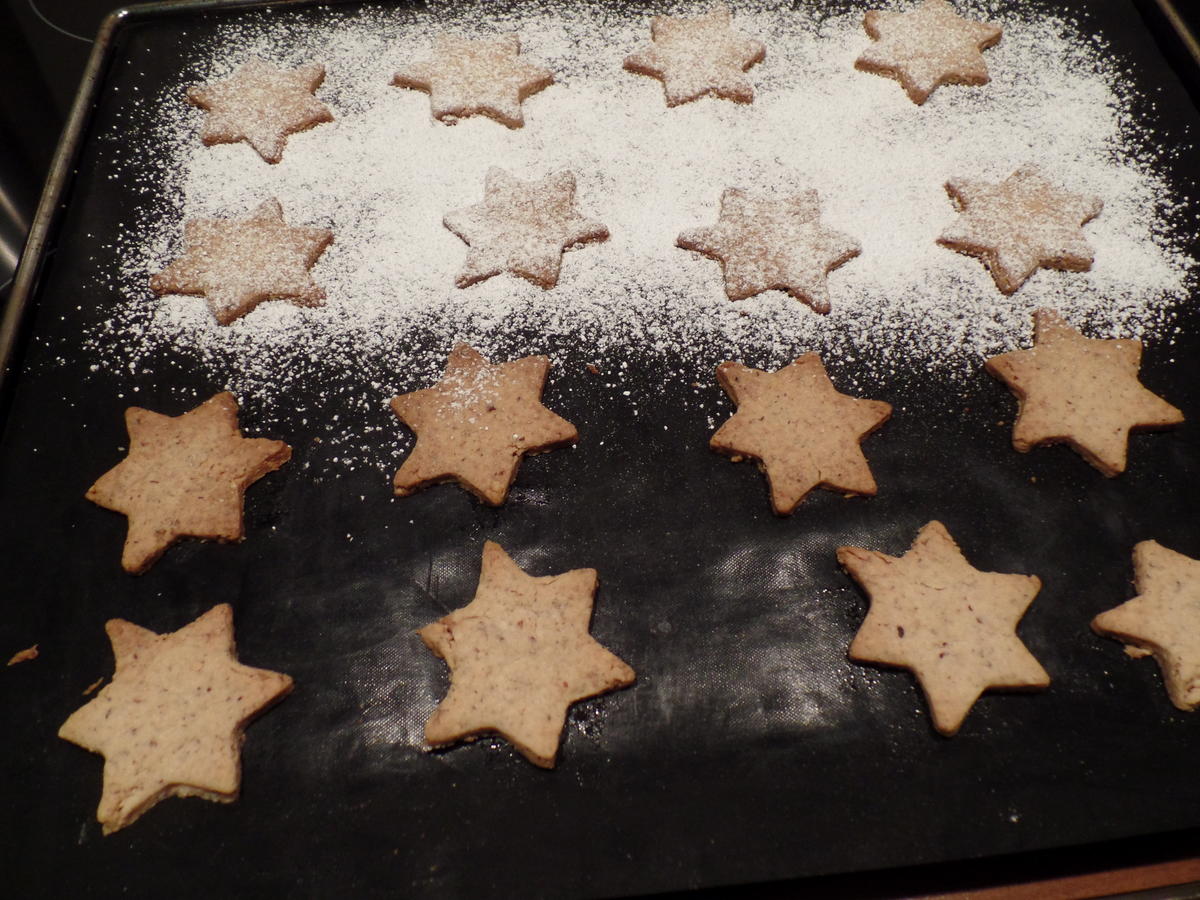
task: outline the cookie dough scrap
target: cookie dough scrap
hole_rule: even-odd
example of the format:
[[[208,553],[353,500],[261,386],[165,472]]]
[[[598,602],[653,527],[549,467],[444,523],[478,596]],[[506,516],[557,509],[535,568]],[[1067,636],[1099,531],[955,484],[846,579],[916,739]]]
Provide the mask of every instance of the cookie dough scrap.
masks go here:
[[[418,635],[432,652],[446,661],[452,673],[449,691],[425,725],[425,740],[432,748],[493,733],[501,735],[532,763],[543,768],[554,767],[568,708],[575,702],[633,684],[635,671],[588,634],[598,576],[594,569],[577,569],[556,575],[536,577],[526,574],[497,543],[488,541],[484,546],[481,575],[475,597],[468,605],[419,630]]]
[[[283,220],[283,209],[276,199],[265,200],[247,219],[194,219],[186,221],[184,227],[184,253],[149,280],[150,289],[159,295],[172,294],[203,296],[218,323],[225,326],[245,315],[265,300],[282,299],[303,307],[321,306],[326,294],[312,279],[309,271],[333,239],[331,231],[319,228],[289,226]]]
[[[102,795],[96,816],[106,835],[128,826],[159,801],[174,796],[194,796],[225,803],[238,799],[241,777],[240,755],[247,723],[292,691],[293,681],[288,675],[243,665],[236,659],[231,606],[222,603],[178,631],[160,635],[120,618],[105,623],[115,658],[115,672],[111,682],[63,723],[58,736],[105,757]]]
[[[1151,539],[1137,544],[1133,551],[1136,596],[1122,605],[1096,616],[1091,623],[1094,632],[1125,642],[1127,654],[1136,658],[1151,655],[1158,661],[1169,698],[1176,707],[1189,712],[1200,706],[1200,561],[1169,549]]]
[[[739,409],[711,438],[710,447],[739,461],[744,457],[757,459],[769,482],[772,506],[776,514],[789,515],[812,489],[819,486],[849,494],[874,495],[878,489],[859,444],[891,417],[891,406],[883,401],[857,399],[836,391],[817,353],[809,353],[775,372],[766,372],[731,361],[718,365],[716,378]]]
[[[191,103],[207,112],[201,130],[201,140],[206,146],[244,141],[254,148],[266,162],[274,164],[281,161],[288,136],[334,120],[331,110],[313,95],[325,78],[325,67],[318,63],[305,64],[293,69],[281,69],[256,57],[240,65],[227,79],[188,88],[187,97]]]
[[[443,224],[470,247],[463,269],[456,278],[456,286],[464,288],[504,272],[521,276],[546,290],[558,284],[563,253],[589,242],[606,240],[609,234],[604,224],[583,217],[575,202],[576,180],[571,171],[561,171],[539,180],[526,182],[512,176],[502,169],[493,166],[486,175],[484,197],[482,203],[446,213]]]
[[[1019,401],[1012,436],[1013,447],[1022,453],[1042,444],[1066,443],[1107,477],[1117,476],[1126,469],[1129,433],[1134,429],[1159,429],[1179,424],[1185,419],[1181,411],[1144,387],[1138,379],[1142,350],[1141,342],[1134,339],[1089,339],[1070,326],[1054,310],[1040,309],[1034,313],[1034,348],[997,355],[984,362],[987,370],[1006,384]]]
[[[238,404],[231,393],[220,393],[181,416],[173,417],[132,406],[124,414],[129,437],[129,451],[125,459],[102,476],[87,490],[86,499],[127,516],[128,530],[122,557],[122,567],[131,574],[143,574],[180,536],[225,541],[240,541],[244,538],[243,499],[246,488],[290,460],[291,448],[282,441],[243,437],[237,423]]]
[[[1030,164],[1022,167],[998,184],[963,178],[950,179],[945,187],[961,213],[960,218],[937,239],[939,244],[982,260],[1002,293],[1013,294],[1039,267],[1077,272],[1090,270],[1095,254],[1086,240],[1081,227],[1101,213],[1103,202],[1097,197],[1069,192],[1058,187],[1048,180],[1038,166]]]
[[[521,102],[554,82],[554,73],[521,54],[519,35],[507,34],[495,38],[469,39],[445,33],[436,37],[432,55],[394,74],[393,85],[429,93],[432,117],[450,125],[461,118],[481,114],[514,129],[525,125]]]
[[[747,38],[732,28],[732,15],[726,6],[718,5],[699,17],[655,16],[651,22],[651,44],[627,57],[623,63],[626,70],[660,79],[664,86],[667,107],[673,107],[708,95],[749,104],[754,98],[753,86],[744,72],[766,57],[765,46],[759,41]]]
[[[542,405],[541,396],[550,362],[546,356],[532,356],[494,365],[472,347],[458,343],[449,355],[443,379],[432,387],[393,397],[391,407],[397,416],[417,434],[415,446],[394,477],[395,495],[408,496],[429,485],[455,481],[489,505],[500,506],[505,500],[523,456],[574,443],[579,435],[574,426]]]
[[[944,526],[933,520],[922,528],[909,551],[899,558],[859,547],[839,547],[838,561],[870,597],[869,613],[849,648],[850,659],[909,669],[917,677],[929,704],[935,730],[952,737],[985,689],[1038,689],[1048,687],[1049,676],[1016,635],[1016,627],[1042,585],[1037,576],[983,572],[970,565]]]
[[[741,300],[769,290],[783,290],[820,314],[830,310],[827,274],[859,254],[862,248],[855,239],[821,225],[818,193],[813,189],[788,197],[753,194],[741,189],[730,188],[723,191],[719,217],[716,225],[686,230],[678,236],[677,245],[720,261],[723,269],[726,293],[730,300]]]
[[[857,69],[897,79],[913,103],[923,104],[937,87],[946,84],[983,85],[989,81],[989,75],[982,51],[998,43],[1003,29],[997,25],[969,20],[958,15],[948,0],[924,0],[920,5],[906,12],[871,10],[864,15],[864,28],[874,43],[854,62]]]

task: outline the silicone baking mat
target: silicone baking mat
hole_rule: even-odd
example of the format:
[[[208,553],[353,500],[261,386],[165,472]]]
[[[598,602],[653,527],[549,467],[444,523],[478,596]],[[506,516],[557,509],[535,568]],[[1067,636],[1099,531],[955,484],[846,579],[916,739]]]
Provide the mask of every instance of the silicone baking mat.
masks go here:
[[[369,465],[318,477],[327,456],[317,424],[261,427],[252,397],[241,415],[246,433],[288,439],[296,457],[249,491],[245,544],[179,543],[142,578],[123,575],[117,564],[125,523],[82,499],[88,485],[123,455],[122,411],[130,402],[174,415],[223,386],[186,355],[169,352],[127,374],[93,369],[80,341],[114,302],[94,273],[119,266],[111,233],[138,205],[138,167],[112,168],[105,143],[138,124],[137,88],[177,77],[191,46],[250,9],[209,7],[134,11],[121,18],[103,51],[96,89],[32,294],[0,447],[0,651],[39,643],[40,657],[0,673],[6,810],[0,836],[9,890],[48,895],[617,895],[998,855],[1200,826],[1200,721],[1169,706],[1153,662],[1132,662],[1087,628],[1092,616],[1131,596],[1131,546],[1147,537],[1199,558],[1200,431],[1193,425],[1134,440],[1129,472],[1106,480],[1064,447],[1017,456],[1007,445],[1014,400],[981,370],[949,392],[938,375],[917,365],[856,392],[894,403],[898,413],[867,446],[880,495],[852,501],[818,490],[788,519],[771,515],[761,477],[706,450],[713,412],[694,403],[698,391],[717,403],[720,388],[668,379],[670,360],[557,348],[545,402],[579,427],[580,447],[527,459],[507,505],[491,510],[451,485],[394,502],[387,473]],[[166,800],[130,828],[103,838],[94,819],[103,762],[55,736],[89,684],[112,671],[104,621],[119,616],[161,633],[179,628],[219,601],[233,603],[240,660],[293,675],[296,692],[247,729],[242,799],[232,805]],[[600,571],[593,634],[638,670],[634,687],[577,706],[570,715],[558,768],[541,772],[497,739],[434,753],[421,749],[420,726],[448,683],[444,665],[421,646],[413,631],[470,599],[485,539],[497,540],[534,575],[588,566]],[[975,566],[991,571],[1037,573],[1045,582],[1019,633],[1054,679],[1047,693],[985,696],[953,740],[936,736],[912,677],[849,663],[845,650],[867,609],[866,599],[834,562],[835,547],[849,543],[901,554],[924,522],[943,520]],[[1133,106],[1165,147],[1180,144],[1200,120],[1131,4],[1099,1],[1054,5],[1106,39],[1140,97]],[[1141,377],[1189,416],[1200,419],[1200,317],[1185,307],[1172,345],[1148,348]],[[357,6],[278,6],[300,28],[357,10]],[[1165,164],[1182,197],[1195,197],[1196,154],[1180,154]],[[336,413],[300,391],[293,402],[311,418]],[[403,434],[379,406],[380,441]],[[848,363],[832,362],[834,382],[848,375]],[[619,383],[605,376],[625,362]]]

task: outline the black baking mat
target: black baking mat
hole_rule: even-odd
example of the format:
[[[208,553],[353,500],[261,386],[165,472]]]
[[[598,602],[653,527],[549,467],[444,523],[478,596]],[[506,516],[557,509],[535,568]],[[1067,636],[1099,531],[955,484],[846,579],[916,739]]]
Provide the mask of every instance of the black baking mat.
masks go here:
[[[1153,662],[1126,660],[1119,645],[1090,634],[1090,617],[1131,595],[1131,546],[1147,537],[1200,558],[1200,433],[1194,425],[1132,439],[1130,471],[1108,481],[1063,447],[1017,456],[1008,446],[1013,399],[982,372],[954,390],[922,370],[881,381],[863,394],[894,403],[897,415],[866,443],[880,496],[853,500],[817,491],[788,519],[771,515],[762,476],[705,449],[712,429],[692,387],[670,376],[671,360],[602,358],[597,376],[583,351],[553,346],[547,404],[579,427],[580,446],[527,459],[507,506],[494,511],[451,485],[393,501],[387,474],[369,467],[331,477],[317,424],[264,432],[253,396],[246,398],[241,421],[248,434],[288,439],[295,458],[249,490],[246,543],[230,547],[183,541],[139,579],[118,570],[124,519],[83,500],[85,488],[124,454],[122,411],[131,402],[176,415],[223,387],[182,356],[165,355],[126,377],[91,371],[79,337],[118,298],[95,285],[93,271],[117,265],[109,233],[138,203],[98,142],[116,138],[132,86],[176,77],[187,47],[240,11],[131,14],[108,48],[108,68],[31,308],[31,329],[0,445],[0,653],[39,643],[40,658],[0,672],[6,814],[0,827],[0,869],[14,894],[147,896],[300,895],[608,895],[755,881],[1001,854],[1200,827],[1200,720],[1171,708]],[[113,668],[103,621],[118,616],[165,633],[221,602],[233,603],[240,659],[293,675],[297,691],[247,730],[242,798],[233,806],[171,799],[119,834],[102,839],[94,819],[103,761],[54,735],[90,683]],[[498,740],[431,754],[420,750],[420,727],[447,684],[445,669],[412,633],[473,596],[484,540],[497,540],[533,575],[591,565],[600,571],[593,634],[637,669],[638,684],[573,710],[556,771],[539,771]],[[1040,574],[1045,584],[1019,632],[1054,680],[1045,694],[986,694],[953,740],[937,737],[912,677],[849,663],[844,651],[866,612],[866,600],[834,563],[836,546],[856,543],[899,555],[931,518],[941,519],[979,569]],[[1164,144],[1175,145],[1200,119],[1129,5],[1064,3],[1123,57]],[[1200,319],[1188,309],[1174,344],[1148,347],[1142,379],[1194,419],[1200,419]],[[1182,154],[1171,165],[1180,188],[1195,196],[1196,159]],[[305,6],[279,11],[312,22],[353,9]],[[831,360],[833,381],[845,384],[850,369]],[[721,394],[713,381],[698,389],[712,404]],[[628,362],[617,387],[606,375]]]

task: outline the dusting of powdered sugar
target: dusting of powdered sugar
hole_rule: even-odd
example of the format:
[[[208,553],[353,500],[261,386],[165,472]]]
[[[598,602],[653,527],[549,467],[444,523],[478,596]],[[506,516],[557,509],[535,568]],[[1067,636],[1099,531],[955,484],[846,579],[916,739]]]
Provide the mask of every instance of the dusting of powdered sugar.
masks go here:
[[[534,352],[591,359],[607,372],[606,357],[652,361],[685,382],[711,382],[714,365],[727,358],[781,365],[810,349],[866,382],[917,368],[934,370],[951,385],[991,355],[1028,343],[1032,310],[1049,305],[1096,336],[1168,337],[1171,307],[1187,295],[1195,263],[1183,250],[1181,207],[1121,86],[1121,62],[1068,21],[1003,12],[999,3],[958,3],[964,14],[1004,25],[1002,41],[984,53],[993,79],[984,87],[945,86],[917,107],[894,80],[854,70],[854,61],[867,45],[861,10],[835,15],[760,2],[732,3],[737,31],[766,43],[767,57],[747,73],[757,92],[751,105],[709,98],[667,109],[660,81],[622,70],[622,59],[648,41],[648,19],[580,4],[545,0],[516,9],[434,2],[427,11],[372,10],[300,27],[283,11],[239,14],[182,64],[179,83],[154,86],[136,114],[153,117],[156,166],[137,219],[119,231],[120,272],[101,274],[119,289],[120,301],[87,343],[97,366],[122,370],[167,348],[197,361],[261,408],[292,407],[299,385],[341,397],[350,420],[356,408],[375,410],[393,394],[436,382],[452,345],[465,340],[499,361]],[[244,216],[270,196],[280,199],[287,224],[330,228],[335,240],[311,271],[328,300],[316,310],[270,301],[226,328],[216,325],[202,298],[152,295],[146,281],[181,252],[182,222],[189,217]],[[680,231],[716,222],[721,192],[728,187],[784,194],[818,190],[823,225],[855,238],[863,252],[829,276],[832,311],[823,317],[779,290],[735,303],[726,298],[719,263],[675,246]],[[943,185],[952,176],[1000,181],[1025,163],[1035,163],[1063,189],[1101,197],[1104,211],[1083,229],[1096,257],[1089,273],[1040,271],[1013,296],[1002,295],[981,263],[934,242],[957,215]],[[528,181],[564,169],[576,174],[578,207],[608,227],[610,239],[564,255],[559,284],[549,291],[506,273],[465,289],[454,287],[467,247],[441,223],[445,212],[477,204],[492,165]],[[518,31],[524,52],[556,72],[556,83],[524,101],[525,127],[511,130],[480,116],[449,126],[431,120],[428,95],[390,85],[394,71],[428,55],[436,34],[445,30],[476,37]],[[182,100],[188,84],[224,77],[252,56],[289,66],[321,61],[328,75],[316,95],[332,109],[336,120],[290,137],[281,163],[268,166],[244,143],[203,148],[197,136],[201,114]],[[366,444],[341,459],[375,461]]]

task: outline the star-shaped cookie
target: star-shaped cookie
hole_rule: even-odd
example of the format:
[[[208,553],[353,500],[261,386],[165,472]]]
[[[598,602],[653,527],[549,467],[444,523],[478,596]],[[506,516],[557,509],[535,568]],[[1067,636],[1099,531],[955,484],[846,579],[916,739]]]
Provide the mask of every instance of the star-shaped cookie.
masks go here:
[[[324,80],[325,68],[316,62],[291,69],[281,69],[258,58],[243,63],[226,79],[189,88],[186,95],[191,103],[207,111],[201,130],[201,140],[206,145],[246,141],[269,163],[279,163],[289,135],[306,130],[320,123],[332,121],[334,117],[326,105],[315,98],[314,92]]]
[[[394,397],[390,405],[397,416],[417,434],[416,444],[394,478],[394,489],[397,496],[407,496],[426,486],[454,480],[489,505],[502,505],[524,454],[539,452],[572,443],[578,438],[575,427],[539,402],[550,362],[546,356],[532,356],[494,365],[467,344],[458,344],[449,355],[443,379],[432,387]]]
[[[576,180],[573,172],[563,171],[527,183],[494,166],[486,174],[484,198],[481,203],[446,213],[443,224],[470,246],[463,269],[456,278],[456,286],[464,288],[503,272],[511,272],[547,289],[558,283],[563,252],[588,242],[606,240],[609,231],[603,224],[584,218],[575,203]]]
[[[733,29],[730,10],[722,4],[698,17],[655,16],[651,22],[651,44],[627,57],[624,62],[624,69],[660,79],[664,85],[667,106],[671,107],[709,95],[744,103],[753,102],[754,90],[744,72],[765,58],[765,47],[761,42],[745,37]]]
[[[321,306],[326,293],[313,282],[309,271],[332,240],[332,233],[325,229],[288,226],[283,220],[282,208],[276,199],[265,200],[247,219],[194,219],[186,221],[184,227],[184,254],[149,279],[150,288],[157,294],[203,295],[219,325],[226,325],[247,314],[264,300],[285,299],[298,306]]]
[[[557,575],[536,577],[526,574],[497,543],[488,541],[484,546],[481,575],[475,597],[468,605],[417,631],[431,651],[446,661],[451,671],[450,690],[426,723],[425,738],[429,746],[443,746],[489,733],[498,733],[534,764],[548,769],[555,764],[567,711],[574,702],[632,684],[635,671],[588,634],[598,576],[594,569],[576,569]]]
[[[741,300],[769,290],[783,290],[821,314],[830,310],[827,274],[860,253],[860,245],[852,237],[822,226],[817,191],[808,189],[794,196],[754,195],[736,187],[723,191],[717,225],[690,229],[678,235],[677,246],[720,260],[724,273],[726,292],[730,300]]]
[[[1036,576],[983,572],[972,567],[940,521],[932,521],[922,528],[910,550],[900,558],[857,547],[839,547],[836,559],[869,595],[871,609],[849,648],[851,659],[910,669],[915,674],[928,700],[935,729],[945,736],[955,735],[972,706],[984,691],[993,688],[1046,688],[1049,676],[1016,635],[1016,627],[1042,585]]]
[[[1013,447],[1023,453],[1040,444],[1067,443],[1103,474],[1110,477],[1125,471],[1130,430],[1161,428],[1182,423],[1183,413],[1144,387],[1138,379],[1142,348],[1141,342],[1133,339],[1089,339],[1068,325],[1054,310],[1042,309],[1034,313],[1034,348],[997,355],[984,363],[988,371],[1006,383],[1019,402],[1012,438]]]
[[[115,658],[114,678],[91,701],[71,715],[58,731],[59,736],[105,757],[103,790],[97,814],[105,835],[125,827],[161,800],[173,796],[197,796],[224,803],[237,799],[241,778],[240,756],[246,723],[292,691],[293,680],[285,674],[245,666],[237,661],[230,605],[220,604],[177,632],[160,635],[119,618],[105,623]]]
[[[291,457],[290,446],[280,441],[242,437],[237,421],[238,405],[231,393],[220,393],[184,415],[173,417],[132,406],[125,413],[130,448],[125,459],[98,479],[86,493],[88,500],[128,516],[128,529],[121,562],[126,571],[137,575],[147,570],[172,543],[183,536],[237,542],[243,538],[243,497],[246,488],[266,474],[279,468]]]
[[[1065,191],[1052,184],[1037,166],[1032,164],[1021,167],[998,185],[959,177],[946,182],[946,189],[961,212],[960,218],[938,238],[938,244],[980,258],[990,271],[998,288],[1005,294],[1012,294],[1040,267],[1076,272],[1089,270],[1095,256],[1083,233],[1081,226],[1101,213],[1103,203],[1099,198]]]
[[[982,85],[988,82],[989,76],[982,50],[997,43],[1003,34],[1000,26],[969,20],[956,14],[948,0],[924,0],[919,6],[907,12],[871,10],[864,15],[864,28],[874,42],[855,62],[856,69],[896,78],[914,103],[923,104],[937,87],[944,84]]]
[[[859,443],[891,416],[891,406],[885,402],[857,399],[836,391],[817,353],[809,353],[775,372],[769,373],[729,361],[717,366],[717,379],[739,409],[710,439],[712,449],[735,458],[754,457],[768,478],[773,509],[779,515],[789,515],[812,489],[819,486],[846,493],[874,495],[877,487]]]
[[[521,104],[528,97],[553,83],[555,78],[552,72],[521,55],[519,35],[509,33],[495,38],[473,39],[445,34],[437,36],[431,57],[412,64],[394,75],[392,84],[429,93],[433,118],[451,124],[461,118],[478,114],[486,115],[510,128],[520,128],[524,123]]]
[[[1170,700],[1180,710],[1191,711],[1200,706],[1200,561],[1171,550],[1151,540],[1138,543],[1134,548],[1135,586],[1138,596],[1093,618],[1092,628],[1099,634],[1113,637],[1127,644],[1126,652],[1135,658],[1153,654],[1159,664]]]

